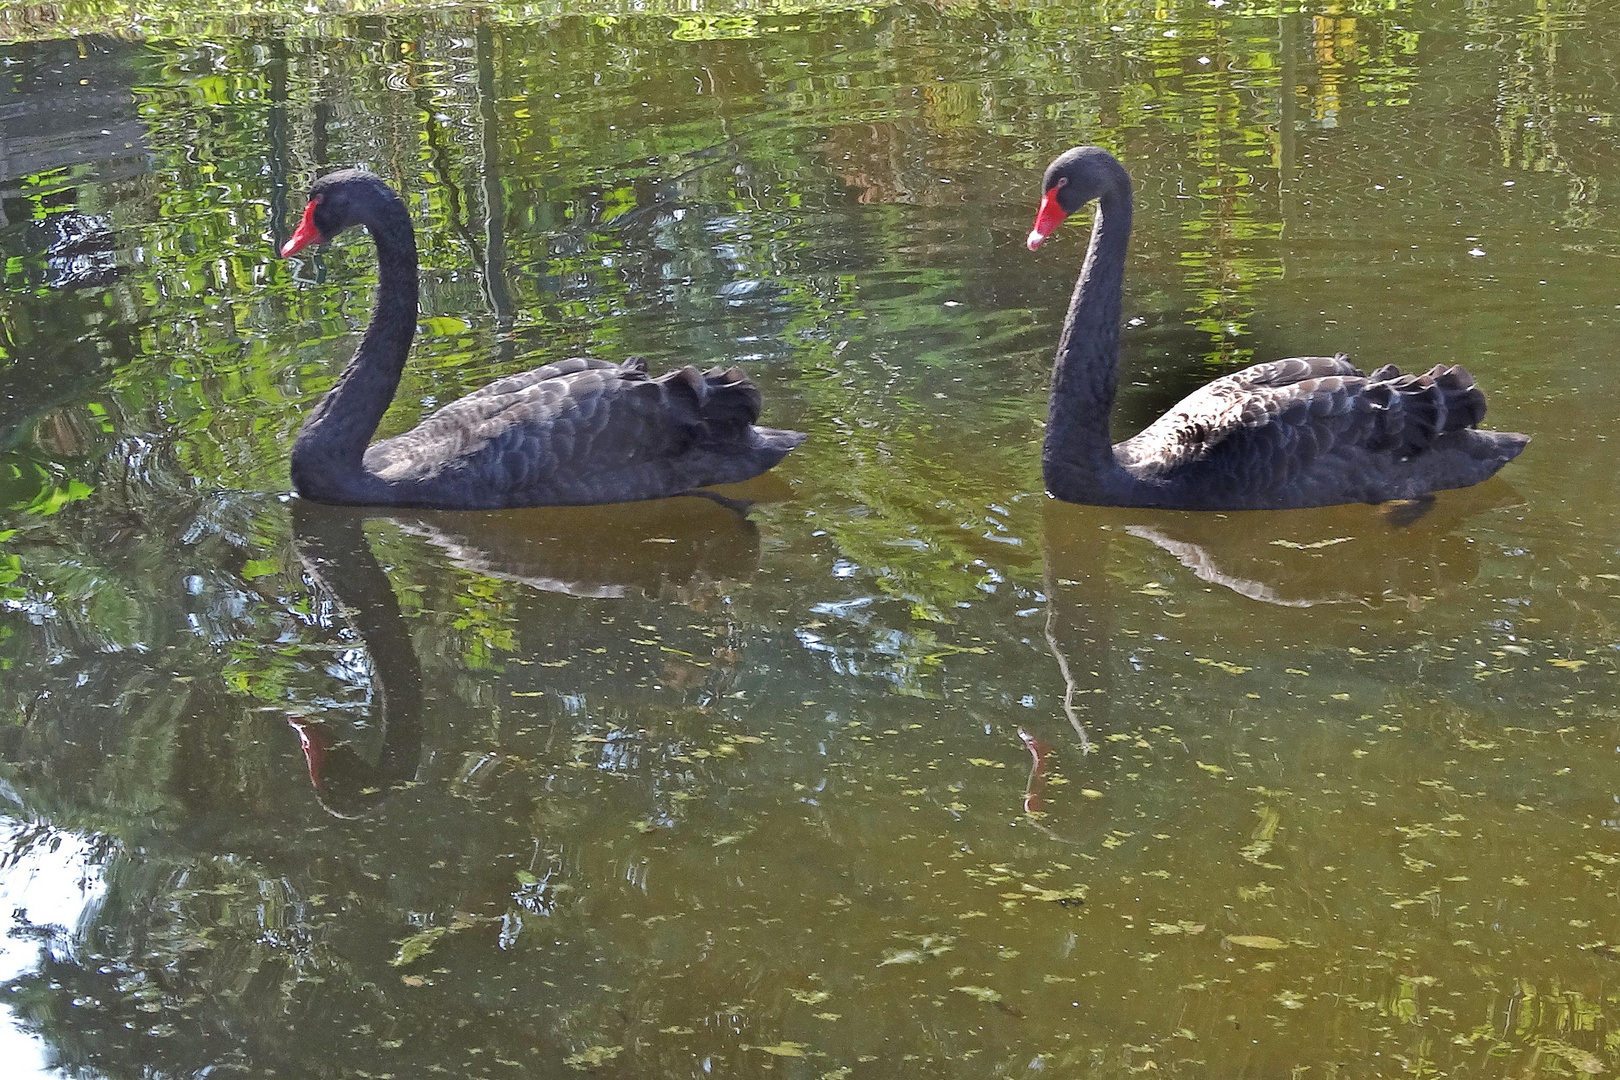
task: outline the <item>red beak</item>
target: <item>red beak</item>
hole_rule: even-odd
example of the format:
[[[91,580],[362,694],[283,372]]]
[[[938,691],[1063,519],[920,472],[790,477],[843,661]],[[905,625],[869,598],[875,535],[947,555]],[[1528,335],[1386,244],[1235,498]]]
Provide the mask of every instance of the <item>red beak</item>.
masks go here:
[[[1059,185],[1045,191],[1033,228],[1028,236],[1026,243],[1029,250],[1034,251],[1041,245],[1068,215],[1059,202],[1058,197]]]
[[[312,199],[308,204],[301,222],[291,237],[280,249],[281,257],[289,257],[312,243],[322,243],[325,239],[312,221],[317,203]]]

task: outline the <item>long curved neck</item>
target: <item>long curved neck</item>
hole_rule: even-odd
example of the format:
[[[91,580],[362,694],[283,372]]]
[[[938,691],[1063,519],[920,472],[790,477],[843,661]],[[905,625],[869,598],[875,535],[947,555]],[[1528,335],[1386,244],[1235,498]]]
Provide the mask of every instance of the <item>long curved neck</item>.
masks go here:
[[[1057,496],[1073,501],[1104,500],[1108,492],[1128,480],[1112,452],[1109,421],[1117,386],[1118,348],[1124,268],[1132,219],[1132,194],[1129,180],[1122,168],[1115,186],[1099,198],[1091,240],[1063,328],[1052,377],[1049,414],[1042,456],[1047,487]]]
[[[363,468],[363,455],[397,388],[414,337],[418,304],[418,266],[414,232],[403,204],[396,200],[380,208],[366,224],[374,241],[379,262],[379,282],[370,323],[355,354],[340,378],[306,419],[295,443],[291,461],[294,486],[300,493],[313,497],[338,499],[358,493],[357,489],[373,482]]]

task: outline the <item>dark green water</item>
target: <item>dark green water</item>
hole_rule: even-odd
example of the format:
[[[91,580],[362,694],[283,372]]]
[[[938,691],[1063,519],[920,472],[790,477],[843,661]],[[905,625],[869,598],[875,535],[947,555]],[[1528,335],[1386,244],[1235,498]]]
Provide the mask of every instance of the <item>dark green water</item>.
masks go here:
[[[1123,3],[1104,6],[955,5],[681,15],[507,9],[236,17],[65,4],[0,12],[0,467],[0,982],[10,1074],[88,1077],[1125,1077],[1571,1076],[1620,1067],[1620,511],[1611,438],[1620,414],[1620,13],[1605,3]],[[701,499],[571,512],[356,515],[287,497],[290,440],[356,344],[375,274],[362,236],[291,263],[272,258],[321,170],[360,163],[398,183],[417,217],[425,266],[421,335],[386,432],[498,375],[574,354],[745,366],[766,391],[766,422],[812,435],[776,472],[736,493],[757,501],[747,520]],[[1197,384],[1253,360],[1344,349],[1366,367],[1465,362],[1489,393],[1492,425],[1535,437],[1502,476],[1401,527],[1373,508],[1203,516],[1058,506],[1042,495],[1037,464],[1048,362],[1086,234],[1077,222],[1034,256],[1023,249],[1046,160],[1081,140],[1114,148],[1138,183],[1117,435],[1128,435]],[[1052,750],[1035,778],[1024,735]]]

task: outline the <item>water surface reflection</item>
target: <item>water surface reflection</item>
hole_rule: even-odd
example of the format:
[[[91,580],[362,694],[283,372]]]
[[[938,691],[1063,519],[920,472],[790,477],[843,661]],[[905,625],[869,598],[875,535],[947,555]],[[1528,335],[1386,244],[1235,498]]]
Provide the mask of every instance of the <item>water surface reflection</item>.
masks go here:
[[[1620,21],[1580,1],[1549,11],[1483,1],[1340,7],[899,7],[767,12],[442,10],[364,15],[154,13],[136,33],[90,6],[1,11],[0,221],[0,767],[11,821],[0,885],[20,905],[4,987],[14,1028],[59,1072],[88,1075],[861,1076],[1595,1073],[1614,1068],[1615,843],[1616,500],[1603,438],[1616,425],[1613,80]],[[424,289],[420,339],[385,434],[500,374],[576,353],[746,366],[782,424],[813,435],[740,512],[712,501],[484,515],[357,514],[283,500],[290,437],[353,349],[375,276],[363,245],[330,250],[302,283],[269,255],[293,194],[326,168],[362,162],[401,185],[421,226]],[[1491,391],[1492,426],[1536,434],[1508,481],[1445,495],[1414,521],[1370,509],[1195,516],[1054,505],[1039,491],[1038,458],[1049,359],[1079,257],[1078,236],[1023,250],[1039,166],[1081,138],[1108,144],[1140,180],[1122,346],[1121,431],[1242,362],[1343,346],[1364,366],[1465,362]]]

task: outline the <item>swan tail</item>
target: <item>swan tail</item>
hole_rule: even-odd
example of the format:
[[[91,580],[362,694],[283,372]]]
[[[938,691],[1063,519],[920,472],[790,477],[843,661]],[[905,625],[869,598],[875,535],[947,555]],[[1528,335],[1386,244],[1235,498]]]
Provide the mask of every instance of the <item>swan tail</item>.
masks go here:
[[[1426,480],[1431,490],[1466,487],[1482,482],[1492,476],[1521,453],[1529,441],[1529,436],[1519,433],[1472,429],[1462,429],[1446,433],[1437,440],[1431,453],[1421,459]]]
[[[1385,422],[1373,448],[1393,451],[1406,459],[1434,446],[1443,436],[1475,428],[1486,414],[1485,398],[1468,371],[1460,366],[1437,365],[1422,374],[1403,374],[1391,364],[1372,372],[1364,392],[1375,409],[1381,412]]]
[[[775,455],[775,461],[779,461],[789,452],[801,445],[807,438],[806,433],[789,430],[760,427],[754,427],[751,432],[751,439],[756,448],[765,453]]]
[[[1517,457],[1525,448],[1530,440],[1530,436],[1520,433],[1483,430],[1476,430],[1469,433],[1478,445],[1480,456],[1492,464],[1492,473]]]
[[[737,366],[726,369],[711,369],[703,374],[710,389],[710,402],[724,403],[724,407],[736,411],[727,417],[727,434],[740,427],[754,461],[764,469],[772,467],[806,440],[806,434],[801,432],[756,426],[763,401],[760,392],[752,381]]]
[[[705,427],[712,441],[727,443],[746,438],[747,434],[759,417],[763,402],[761,392],[739,367],[711,368],[700,375],[703,388],[702,411]]]
[[[650,381],[672,406],[676,406],[691,426],[695,445],[712,448],[744,448],[748,450],[783,455],[803,441],[803,434],[755,427],[763,404],[761,392],[750,378],[738,367],[714,368],[702,372],[688,366]]]
[[[1475,427],[1483,420],[1486,413],[1486,401],[1483,392],[1478,389],[1471,374],[1460,366],[1436,366],[1419,378],[1419,382],[1428,379],[1439,390],[1445,411],[1443,431],[1452,431]]]

